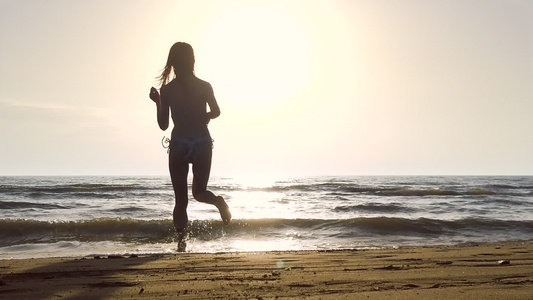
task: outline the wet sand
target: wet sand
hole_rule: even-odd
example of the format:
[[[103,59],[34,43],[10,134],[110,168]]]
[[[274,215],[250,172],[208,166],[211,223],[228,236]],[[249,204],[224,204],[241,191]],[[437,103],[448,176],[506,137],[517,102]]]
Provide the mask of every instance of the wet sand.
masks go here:
[[[510,243],[445,247],[423,247],[371,250],[306,251],[198,254],[191,253],[166,255],[112,256],[73,258],[54,258],[11,260],[0,260],[0,298],[13,299],[193,299],[416,299],[533,299],[533,242],[523,243]]]

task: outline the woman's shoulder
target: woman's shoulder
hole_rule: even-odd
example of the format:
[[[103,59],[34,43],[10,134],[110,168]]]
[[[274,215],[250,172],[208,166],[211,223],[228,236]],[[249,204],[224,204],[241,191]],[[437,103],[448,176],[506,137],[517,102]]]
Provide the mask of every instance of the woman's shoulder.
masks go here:
[[[201,79],[195,76],[182,80],[174,79],[166,84],[162,85],[160,91],[168,91],[170,92],[177,89],[180,89],[183,85],[184,84],[189,86],[196,90],[212,90],[211,84],[207,81]]]
[[[160,91],[171,90],[173,90],[179,87],[180,83],[175,77],[174,79],[169,82],[162,85],[160,89]]]
[[[197,77],[195,77],[195,80],[198,85],[204,88],[211,88],[211,84],[207,81],[204,80]]]
[[[172,82],[173,81],[166,83],[161,85],[160,90],[160,91],[167,90],[169,86]]]

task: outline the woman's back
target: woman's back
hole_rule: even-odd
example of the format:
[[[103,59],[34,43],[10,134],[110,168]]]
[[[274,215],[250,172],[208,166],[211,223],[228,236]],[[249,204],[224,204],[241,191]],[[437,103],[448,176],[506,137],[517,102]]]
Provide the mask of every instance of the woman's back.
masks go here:
[[[174,127],[172,137],[184,137],[209,136],[209,132],[207,128],[207,124],[209,119],[207,114],[206,107],[210,97],[214,98],[212,89],[209,83],[199,79],[193,75],[186,78],[176,78],[161,88],[161,96],[163,101],[167,101],[170,108]]]

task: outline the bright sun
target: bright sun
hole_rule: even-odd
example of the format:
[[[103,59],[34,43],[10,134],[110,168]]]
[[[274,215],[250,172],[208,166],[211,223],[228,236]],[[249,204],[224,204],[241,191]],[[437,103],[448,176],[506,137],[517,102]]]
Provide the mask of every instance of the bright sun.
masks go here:
[[[295,11],[291,14],[286,10],[277,9],[273,4],[263,3],[263,4],[243,2],[228,9],[210,24],[196,50],[206,68],[206,72],[202,72],[209,80],[216,83],[216,95],[224,97],[225,105],[229,106],[232,110],[247,111],[253,110],[257,112],[270,113],[274,110],[285,108],[296,100],[309,80],[313,47],[304,26],[302,26]]]

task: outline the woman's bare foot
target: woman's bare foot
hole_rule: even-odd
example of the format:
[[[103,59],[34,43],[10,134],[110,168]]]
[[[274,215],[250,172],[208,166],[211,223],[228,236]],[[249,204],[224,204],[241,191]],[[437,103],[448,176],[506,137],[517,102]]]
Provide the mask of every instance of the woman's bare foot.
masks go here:
[[[217,200],[216,204],[215,204],[218,209],[222,219],[224,225],[228,225],[230,223],[231,219],[231,213],[227,204],[223,198],[224,197],[218,196],[217,195]]]

